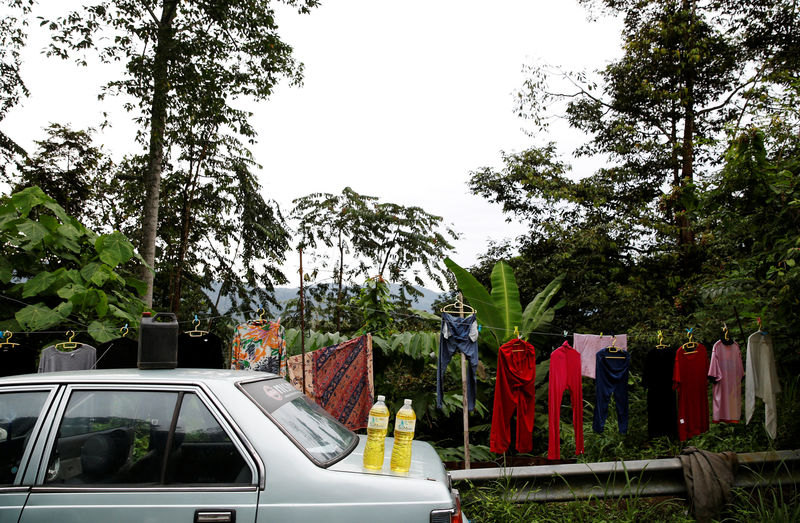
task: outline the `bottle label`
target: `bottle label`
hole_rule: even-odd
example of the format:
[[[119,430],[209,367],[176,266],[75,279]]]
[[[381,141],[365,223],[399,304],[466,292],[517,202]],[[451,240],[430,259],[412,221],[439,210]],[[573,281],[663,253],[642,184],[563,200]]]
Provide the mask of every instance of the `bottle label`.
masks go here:
[[[395,431],[414,432],[416,420],[410,420],[406,419],[396,418]]]
[[[389,420],[388,416],[376,416],[370,415],[368,422],[368,429],[386,430],[388,427]]]

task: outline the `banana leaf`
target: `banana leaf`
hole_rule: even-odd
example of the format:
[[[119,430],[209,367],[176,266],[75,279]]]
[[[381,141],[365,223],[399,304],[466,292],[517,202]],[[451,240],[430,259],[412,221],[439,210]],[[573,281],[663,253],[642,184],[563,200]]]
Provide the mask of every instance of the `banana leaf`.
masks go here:
[[[565,305],[565,300],[561,300],[553,306],[549,307],[550,302],[562,286],[565,275],[562,274],[555,278],[541,291],[537,295],[528,305],[525,309],[522,315],[523,333],[527,336],[529,340],[537,337],[530,334],[534,332],[544,332],[548,330],[554,318],[555,312],[557,310]]]
[[[512,268],[505,261],[500,261],[495,264],[491,276],[492,287],[491,294],[494,304],[501,316],[503,324],[504,332],[497,332],[501,344],[515,337],[514,331],[523,328],[522,319],[522,310],[518,288]]]
[[[500,335],[505,327],[501,316],[490,294],[472,275],[448,257],[443,261],[455,276],[460,290],[469,304],[476,310],[478,320],[484,327],[480,335],[496,353],[500,345]]]

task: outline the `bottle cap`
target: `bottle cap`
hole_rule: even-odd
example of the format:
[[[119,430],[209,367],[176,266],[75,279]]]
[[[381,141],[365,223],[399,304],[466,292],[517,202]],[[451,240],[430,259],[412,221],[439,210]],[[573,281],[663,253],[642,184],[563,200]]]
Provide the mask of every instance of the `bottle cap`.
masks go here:
[[[412,400],[410,399],[404,399],[404,405],[410,405],[412,404]]]
[[[385,396],[381,395],[378,395],[377,397],[377,401],[385,401]]]

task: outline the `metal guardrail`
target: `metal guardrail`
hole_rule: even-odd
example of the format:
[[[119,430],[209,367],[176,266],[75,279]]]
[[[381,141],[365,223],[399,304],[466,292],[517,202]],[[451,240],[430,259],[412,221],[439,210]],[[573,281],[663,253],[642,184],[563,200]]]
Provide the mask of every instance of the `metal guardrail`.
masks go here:
[[[569,501],[578,499],[601,498],[668,496],[681,497],[687,495],[681,464],[678,458],[663,459],[618,461],[610,462],[455,470],[450,472],[453,481],[469,481],[476,484],[494,481],[507,482],[514,491],[510,498],[516,502],[539,501]],[[739,463],[735,478],[734,487],[744,488],[800,484],[800,450],[788,450],[737,454]]]

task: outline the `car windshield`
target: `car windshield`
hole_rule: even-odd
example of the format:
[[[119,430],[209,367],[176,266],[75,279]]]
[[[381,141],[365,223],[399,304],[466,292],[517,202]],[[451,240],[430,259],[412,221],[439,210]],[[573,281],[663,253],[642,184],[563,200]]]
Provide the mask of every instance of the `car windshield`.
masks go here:
[[[358,437],[317,405],[309,401],[288,382],[278,379],[271,379],[239,384],[243,391],[269,415],[286,434],[317,464],[327,466],[341,459],[355,447]]]

